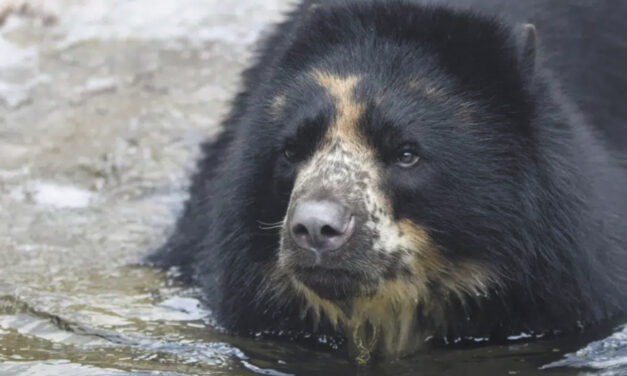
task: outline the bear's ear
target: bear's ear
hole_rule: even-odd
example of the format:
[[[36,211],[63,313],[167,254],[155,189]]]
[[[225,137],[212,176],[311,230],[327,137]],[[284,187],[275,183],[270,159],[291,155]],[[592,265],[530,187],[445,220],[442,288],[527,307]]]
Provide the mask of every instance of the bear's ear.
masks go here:
[[[321,11],[323,7],[320,3],[314,2],[310,4],[309,4],[305,11],[302,14],[302,18],[304,22],[313,18]]]
[[[518,43],[518,58],[520,66],[525,76],[530,80],[532,79],[535,73],[536,65],[536,51],[537,35],[535,26],[532,24],[526,23],[528,24],[521,24],[516,31],[518,35],[517,41]]]
[[[322,11],[323,7],[320,3],[313,2],[308,5],[304,4],[305,6],[301,12],[297,19],[296,26],[301,29],[302,27],[315,19],[318,15]]]
[[[316,12],[315,11],[320,9],[321,7],[322,6],[318,3],[312,3],[307,10],[308,13]]]

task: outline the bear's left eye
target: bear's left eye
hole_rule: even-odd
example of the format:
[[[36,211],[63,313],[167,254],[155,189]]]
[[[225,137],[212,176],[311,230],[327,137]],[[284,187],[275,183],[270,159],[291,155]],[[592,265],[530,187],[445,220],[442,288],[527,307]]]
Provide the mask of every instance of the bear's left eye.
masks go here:
[[[402,149],[397,155],[395,159],[395,163],[400,167],[405,168],[409,168],[414,166],[420,159],[420,158],[415,151],[408,149]]]

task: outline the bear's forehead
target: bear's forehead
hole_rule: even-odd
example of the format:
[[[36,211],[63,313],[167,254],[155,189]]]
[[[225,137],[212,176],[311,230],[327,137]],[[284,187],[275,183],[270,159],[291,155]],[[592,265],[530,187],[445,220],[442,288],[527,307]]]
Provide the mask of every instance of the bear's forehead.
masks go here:
[[[367,71],[344,72],[328,69],[312,69],[285,88],[276,90],[268,102],[267,110],[271,117],[281,128],[294,129],[308,122],[314,124],[318,132],[330,135],[327,130],[332,127],[337,135],[347,140],[357,138],[358,132],[371,138],[381,132],[388,133],[393,130],[403,132],[425,126],[437,125],[439,131],[447,124],[468,124],[473,122],[473,115],[483,109],[473,99],[464,97],[449,80],[441,79],[437,76],[418,73],[395,77],[379,76]]]

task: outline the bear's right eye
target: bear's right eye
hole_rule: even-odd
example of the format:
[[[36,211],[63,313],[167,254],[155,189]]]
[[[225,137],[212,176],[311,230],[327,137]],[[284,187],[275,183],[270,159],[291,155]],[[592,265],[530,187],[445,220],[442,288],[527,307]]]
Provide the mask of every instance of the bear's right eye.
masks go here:
[[[283,157],[290,162],[294,162],[298,161],[299,155],[297,146],[293,143],[288,143],[284,146],[283,151]]]

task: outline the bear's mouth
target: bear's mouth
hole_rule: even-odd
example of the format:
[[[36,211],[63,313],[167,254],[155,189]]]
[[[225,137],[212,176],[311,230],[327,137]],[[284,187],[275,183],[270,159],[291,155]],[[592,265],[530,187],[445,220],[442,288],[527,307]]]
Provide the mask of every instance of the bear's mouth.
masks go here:
[[[310,289],[322,298],[335,301],[342,301],[357,297],[371,295],[376,291],[377,281],[367,277],[362,273],[358,273],[350,270],[338,268],[329,268],[318,266],[307,267],[299,266],[295,266],[292,271],[293,276],[300,282]]]

